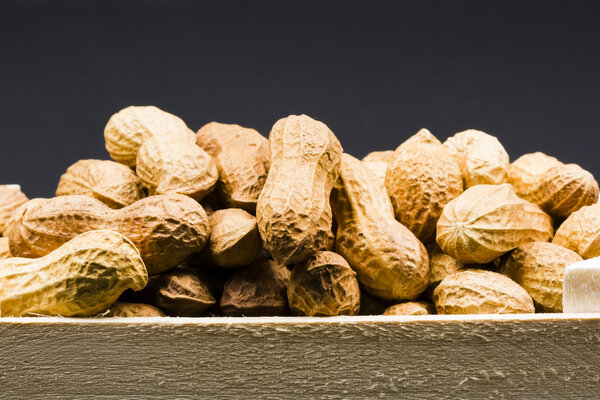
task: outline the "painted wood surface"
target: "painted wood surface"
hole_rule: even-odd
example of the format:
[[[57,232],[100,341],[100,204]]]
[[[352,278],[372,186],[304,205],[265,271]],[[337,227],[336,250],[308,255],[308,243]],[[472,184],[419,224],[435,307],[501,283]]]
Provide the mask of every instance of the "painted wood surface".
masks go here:
[[[200,398],[223,399],[311,399],[398,398],[421,399],[464,398],[472,399],[503,398],[526,398],[567,399],[600,398],[600,314],[562,315],[539,314],[515,316],[450,316],[295,318],[155,318],[123,319],[0,318],[0,399],[193,399]]]

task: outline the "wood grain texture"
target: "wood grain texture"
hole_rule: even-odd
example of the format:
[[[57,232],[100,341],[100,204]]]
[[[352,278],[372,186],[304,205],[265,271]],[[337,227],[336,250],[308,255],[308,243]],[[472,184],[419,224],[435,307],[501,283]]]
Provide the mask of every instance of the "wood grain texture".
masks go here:
[[[598,398],[600,373],[600,314],[574,315],[547,314],[541,315],[419,316],[303,318],[150,318],[126,319],[4,318],[0,323],[0,397],[14,399],[98,399],[293,398],[351,399],[356,398],[463,398],[476,399],[499,398]]]

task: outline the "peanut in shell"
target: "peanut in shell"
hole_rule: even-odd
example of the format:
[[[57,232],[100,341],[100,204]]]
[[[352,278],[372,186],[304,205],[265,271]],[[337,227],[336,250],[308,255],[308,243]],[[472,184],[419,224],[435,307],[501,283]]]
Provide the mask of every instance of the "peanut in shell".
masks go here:
[[[19,207],[29,200],[25,194],[21,191],[21,187],[18,185],[0,185],[0,234],[6,236],[5,232],[7,228],[7,224],[11,217]]]
[[[557,230],[552,243],[562,246],[575,252],[585,259],[595,258],[600,256],[600,203],[583,207],[579,210],[571,214],[560,226]]]

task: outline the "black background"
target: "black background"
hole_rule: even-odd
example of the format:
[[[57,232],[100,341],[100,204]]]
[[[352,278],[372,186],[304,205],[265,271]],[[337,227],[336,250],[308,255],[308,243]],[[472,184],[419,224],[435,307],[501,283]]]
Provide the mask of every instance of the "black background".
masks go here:
[[[81,158],[109,158],[104,148],[103,129],[111,114],[128,105],[156,105],[183,118],[193,130],[212,120],[252,126],[267,136],[274,121],[289,114],[305,113],[326,123],[339,138],[346,152],[360,157],[375,149],[392,149],[423,126],[431,130],[440,140],[467,128],[481,129],[498,137],[513,159],[524,153],[541,150],[566,162],[577,162],[600,178],[600,11],[595,2],[543,1],[322,1],[296,0],[274,1],[14,1],[0,0],[0,183],[20,183],[29,196],[52,196],[61,173],[71,164]]]

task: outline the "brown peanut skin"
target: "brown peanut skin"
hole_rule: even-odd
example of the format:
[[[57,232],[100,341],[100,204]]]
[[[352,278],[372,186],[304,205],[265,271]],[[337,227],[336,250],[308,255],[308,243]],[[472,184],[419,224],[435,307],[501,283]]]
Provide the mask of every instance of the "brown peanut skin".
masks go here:
[[[291,275],[287,294],[290,308],[296,315],[315,316],[358,315],[360,307],[360,291],[356,274],[341,255],[328,251],[320,251],[303,263],[295,265]]]
[[[56,196],[71,195],[84,195],[92,197],[102,202],[111,208],[118,209],[133,203],[145,196],[142,183],[132,170],[124,165],[113,161],[103,160],[88,159],[78,161],[69,167],[61,177],[56,192]]]
[[[574,252],[552,243],[542,242],[532,242],[521,245],[507,255],[501,264],[500,271],[524,288],[532,298],[538,312],[562,313],[562,307],[563,287],[563,276],[566,267],[583,259]]]
[[[332,187],[338,176],[343,149],[338,140],[326,125],[305,115],[297,116],[293,115],[276,122],[270,134],[271,166],[267,179],[257,203],[257,221],[260,234],[266,248],[277,262],[286,265],[303,261],[319,250],[330,249],[333,243],[331,208],[328,200]]]
[[[478,269],[464,269],[446,277],[434,291],[433,298],[438,314],[502,314],[531,313],[535,312],[533,300],[522,287],[504,275],[490,271]]]
[[[27,197],[21,190],[20,185],[0,185],[0,234],[5,235],[5,231],[7,230],[7,225],[12,216],[19,207],[29,200]]]
[[[154,306],[148,304],[138,303],[131,303],[117,301],[107,311],[107,313],[101,316],[110,317],[129,318],[134,317],[164,317],[165,315],[161,310]]]
[[[145,141],[139,150],[136,161],[136,172],[150,195],[176,193],[189,196],[198,201],[202,200],[205,196],[212,192],[217,182],[218,176],[217,168],[210,155],[196,145],[185,141],[162,137],[154,137]]]
[[[426,315],[435,314],[435,306],[430,303],[419,301],[417,302],[409,302],[397,304],[391,306],[387,308],[383,313],[383,315]]]
[[[27,203],[21,210],[21,214],[10,231],[10,248],[13,255],[23,257],[42,257],[79,234],[92,230],[103,229],[113,229],[129,238],[138,248],[150,275],[156,274],[174,267],[191,254],[201,251],[208,239],[210,232],[208,218],[200,205],[190,197],[174,194],[148,197],[119,210],[113,210],[96,199],[81,195],[61,196],[50,199],[35,199]]]
[[[399,301],[416,299],[427,287],[429,280],[429,263],[426,249],[413,233],[395,219],[392,206],[384,187],[376,180],[371,172],[364,164],[348,154],[343,154],[340,176],[332,192],[331,201],[338,227],[336,239],[336,251],[343,256],[357,273],[358,279],[366,291],[375,296],[387,300]]]
[[[463,190],[462,176],[458,165],[454,158],[446,149],[438,139],[425,129],[421,129],[418,133],[414,135],[396,149],[388,165],[385,181],[386,188],[395,212],[396,219],[409,229],[422,243],[427,243],[435,238],[436,224],[444,207],[447,203],[461,194]]]
[[[242,127],[235,124],[225,124],[212,122],[203,126],[197,133],[197,144],[212,156],[218,170],[219,179],[215,191],[226,207],[231,208],[241,208],[252,214],[256,212],[256,203],[266,180],[270,165],[269,148],[269,141],[254,129]]]
[[[104,133],[106,149],[114,161],[124,164],[129,167],[134,167],[139,149],[146,140],[153,137],[161,137],[189,143],[195,143],[195,135],[181,119],[154,106],[131,106],[121,110],[112,116],[105,127]]]
[[[585,259],[600,257],[600,203],[584,207],[573,213],[561,224],[556,233],[552,243],[562,246],[575,252]]]

